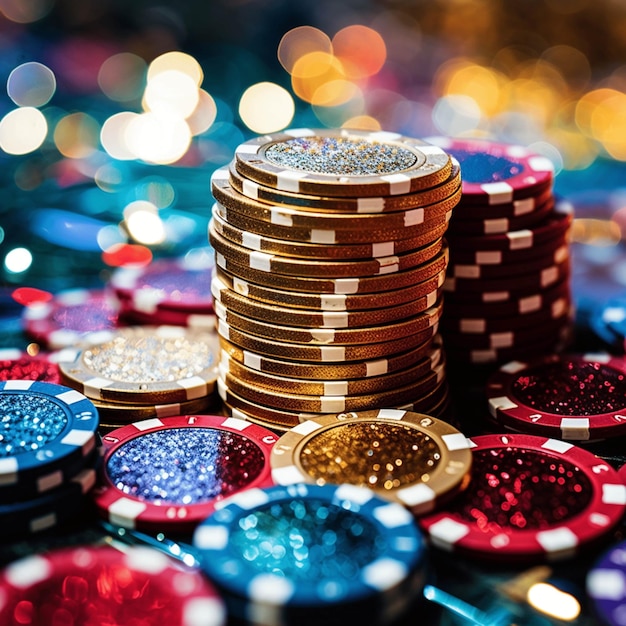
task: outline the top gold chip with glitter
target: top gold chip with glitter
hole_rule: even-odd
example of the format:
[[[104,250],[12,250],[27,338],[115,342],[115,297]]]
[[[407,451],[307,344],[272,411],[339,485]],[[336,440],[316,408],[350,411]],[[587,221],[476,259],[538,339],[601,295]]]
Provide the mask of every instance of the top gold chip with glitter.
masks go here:
[[[219,355],[219,346],[216,334],[177,326],[146,327],[122,328],[112,332],[100,342],[81,351],[74,361],[58,363],[62,381],[90,398],[121,403],[154,404],[167,404],[187,401],[209,396],[215,388]]]
[[[235,151],[235,168],[241,175],[263,185],[287,192],[326,196],[392,196],[422,191],[443,183],[451,176],[452,162],[449,155],[442,149],[417,139],[405,137],[397,133],[379,131],[291,129],[279,134],[260,137],[240,144]]]
[[[469,440],[460,432],[446,422],[424,414],[396,409],[376,410],[325,415],[304,421],[282,435],[273,448],[270,459],[273,479],[278,484],[286,485],[295,483],[338,484],[346,483],[370,488],[391,499],[402,503],[418,516],[433,510],[443,501],[462,490],[468,484],[472,458]]]

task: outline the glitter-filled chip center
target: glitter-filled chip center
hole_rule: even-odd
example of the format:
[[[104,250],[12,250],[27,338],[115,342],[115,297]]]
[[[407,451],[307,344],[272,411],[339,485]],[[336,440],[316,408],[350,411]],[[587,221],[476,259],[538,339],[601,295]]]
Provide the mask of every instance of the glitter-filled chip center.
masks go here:
[[[461,163],[463,179],[466,182],[476,184],[502,182],[520,175],[524,170],[523,165],[508,158],[503,156],[492,155],[485,153],[475,153],[452,149],[450,153]]]
[[[453,509],[463,518],[474,523],[486,533],[494,533],[528,530],[542,530],[564,522],[586,509],[591,501],[593,488],[589,480],[582,470],[568,461],[527,449],[506,447],[487,450],[474,450],[470,484]]]
[[[580,362],[563,360],[541,366],[519,376],[512,385],[512,392],[522,403],[539,411],[568,416],[581,416],[598,415],[622,410],[626,405],[626,374],[597,362]]]
[[[281,167],[315,173],[342,176],[364,176],[383,175],[401,172],[420,164],[416,153],[397,144],[376,142],[352,137],[329,137],[313,136],[292,139],[270,145],[265,152],[266,159]]]
[[[114,339],[84,351],[82,359],[86,366],[106,379],[130,383],[155,383],[175,381],[194,377],[214,365],[214,354],[210,344],[200,341],[192,342],[184,337],[166,338],[146,335],[137,337],[118,336]]]
[[[124,443],[111,454],[106,466],[107,474],[111,482],[121,491],[136,498],[156,504],[166,504],[187,505],[203,503],[219,496],[226,496],[247,486],[259,476],[263,469],[265,461],[262,450],[256,443],[239,434],[215,429],[190,427],[166,429],[143,434]]]
[[[272,503],[257,508],[252,512],[240,518],[237,526],[228,539],[232,550],[241,555],[250,568],[260,573],[269,573],[308,583],[328,579],[356,580],[361,570],[381,556],[387,548],[387,542],[374,525],[364,517],[323,500],[294,498],[290,500]]]
[[[6,392],[0,395],[0,459],[30,452],[36,452],[58,437],[68,424],[68,417],[66,413],[55,401],[36,394],[27,394]]]
[[[350,422],[321,432],[313,436],[303,448],[299,458],[303,469],[318,483],[348,483],[383,490],[391,490],[419,482],[426,482],[441,460],[441,451],[438,445],[428,434],[406,425],[372,421],[374,422]]]

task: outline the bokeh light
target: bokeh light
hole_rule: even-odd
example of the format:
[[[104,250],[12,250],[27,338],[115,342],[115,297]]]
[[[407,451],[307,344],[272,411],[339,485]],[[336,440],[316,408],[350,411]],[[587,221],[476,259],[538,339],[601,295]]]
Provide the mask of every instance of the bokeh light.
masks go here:
[[[128,204],[123,211],[125,226],[129,234],[136,242],[147,245],[154,245],[162,243],[165,239],[166,234],[163,222],[159,216],[158,209],[153,203],[145,200],[137,200]]]
[[[123,52],[111,56],[102,64],[98,73],[98,83],[103,93],[113,101],[122,102],[130,102],[141,99],[143,93],[145,77],[147,70],[147,64],[142,58],[135,54],[127,52]]]
[[[190,78],[198,88],[202,83],[204,74],[201,66],[193,56],[179,51],[171,51],[163,54],[154,59],[149,66],[147,74],[147,82],[150,82],[161,73],[173,71],[184,74]]]
[[[279,61],[285,70],[292,75],[295,63],[302,57],[310,53],[317,52],[328,54],[332,54],[332,44],[328,35],[319,29],[311,26],[300,26],[289,31],[283,35],[279,43],[277,53]]]
[[[31,107],[40,107],[48,103],[54,95],[56,88],[56,79],[52,70],[45,65],[37,62],[29,62],[20,65],[12,70],[7,80],[7,92],[12,101],[18,106]]]
[[[100,127],[97,121],[90,115],[83,113],[73,113],[62,118],[57,124],[54,131],[54,141],[60,153],[69,158],[79,159],[88,157],[98,149],[99,145],[99,141]]]
[[[41,111],[32,107],[22,107],[13,110],[6,114],[0,121],[0,148],[9,154],[20,155],[32,152],[42,146],[48,131],[48,127],[46,119]]]
[[[13,22],[24,24],[35,22],[46,16],[51,10],[54,4],[54,0],[0,0],[0,11],[4,17]]]
[[[351,79],[360,79],[372,76],[381,70],[386,60],[386,45],[380,34],[371,28],[361,25],[350,25],[338,31],[332,39],[333,52],[340,61],[347,77]]]
[[[192,135],[195,136],[200,135],[208,131],[216,119],[217,115],[217,106],[215,100],[208,92],[203,89],[198,89],[198,102],[193,112],[188,116],[186,120]]]
[[[191,77],[177,70],[166,70],[159,73],[149,79],[144,94],[144,107],[146,111],[167,116],[178,116],[184,119],[191,115],[198,105],[199,98],[197,85]]]
[[[242,95],[239,105],[239,115],[246,126],[255,132],[261,134],[274,132],[282,129],[289,125],[294,116],[295,105],[292,97],[286,89],[274,83],[268,82],[262,82],[251,86]]]
[[[31,267],[33,260],[32,253],[27,248],[21,247],[17,247],[12,249],[5,255],[4,264],[6,271],[12,274],[17,274],[25,272]]]
[[[128,145],[126,138],[127,131],[131,123],[139,114],[127,111],[110,116],[103,124],[100,135],[100,141],[103,147],[109,155],[115,159],[122,160],[131,160],[136,158],[135,154]]]
[[[183,157],[189,147],[191,140],[191,132],[185,120],[176,115],[159,114],[149,112],[133,116],[125,130],[124,137],[127,146],[135,157],[149,163],[162,164],[169,164],[174,163]]]

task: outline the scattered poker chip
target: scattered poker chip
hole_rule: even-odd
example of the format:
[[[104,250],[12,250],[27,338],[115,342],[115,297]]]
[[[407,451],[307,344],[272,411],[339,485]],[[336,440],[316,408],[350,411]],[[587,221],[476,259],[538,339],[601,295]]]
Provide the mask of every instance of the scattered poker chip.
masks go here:
[[[483,204],[495,204],[510,203],[517,199],[539,194],[552,184],[554,173],[554,167],[550,160],[521,146],[502,144],[488,140],[474,139],[457,139],[442,137],[435,137],[428,140],[451,154],[461,164],[463,197],[465,203],[475,202]]]
[[[283,191],[321,196],[392,196],[425,190],[446,181],[452,172],[452,163],[449,155],[439,147],[395,133],[351,130],[315,129],[290,129],[278,134],[259,137],[240,144],[235,151],[235,167],[240,174],[258,183]]]
[[[59,363],[62,381],[76,388],[87,396],[99,400],[143,404],[168,404],[206,397],[212,393],[215,383],[218,352],[217,338],[213,333],[172,326],[153,327],[128,327],[112,332],[100,343],[82,350],[74,361]]]
[[[231,614],[249,624],[268,626],[310,626],[321,623],[338,626],[357,616],[367,616],[367,624],[380,625],[391,623],[417,598],[423,588],[426,552],[422,535],[409,512],[401,505],[381,498],[371,490],[350,485],[330,486],[300,484],[248,490],[224,501],[223,506],[198,526],[193,536],[193,544],[200,556],[201,568],[221,593]]]
[[[416,515],[430,512],[438,505],[467,486],[472,457],[468,439],[448,423],[427,415],[392,409],[343,413],[307,420],[282,435],[274,447],[270,459],[274,482],[284,485],[304,482],[319,484],[350,484],[367,487],[406,506]]]
[[[223,626],[226,622],[225,608],[215,589],[200,572],[179,565],[156,549],[128,545],[122,549],[107,545],[95,546],[81,545],[76,547],[56,548],[45,553],[28,556],[7,565],[0,573],[0,595],[4,599],[0,606],[0,623],[7,624],[27,623],[34,624],[57,624],[59,619],[71,624],[131,624],[140,622],[144,626],[167,624],[181,626]]]
[[[4,348],[0,350],[0,381],[15,380],[31,380],[56,384],[60,384],[60,377],[57,362],[46,354],[42,353],[31,355],[29,353],[18,348]]]
[[[592,331],[611,349],[620,354],[625,351],[626,328],[626,298],[620,297],[614,297],[605,301],[597,302],[591,309],[589,317],[589,325]]]
[[[217,185],[224,185],[226,181],[239,193],[249,198],[267,203],[296,207],[300,210],[350,212],[368,214],[402,210],[435,203],[443,200],[457,191],[461,184],[460,166],[453,160],[450,176],[443,182],[423,191],[409,194],[380,196],[382,197],[316,196],[276,189],[259,184],[239,174],[233,162],[215,171],[211,179],[212,189]]]
[[[362,294],[318,294],[275,289],[254,284],[236,277],[218,267],[215,273],[215,277],[231,290],[254,301],[263,302],[273,305],[325,311],[345,311],[362,310],[379,308],[383,305],[388,307],[406,303],[417,298],[422,298],[438,290],[443,285],[445,277],[445,268],[431,278],[400,289]]]
[[[433,545],[447,551],[457,552],[480,559],[513,562],[528,562],[568,558],[606,539],[620,522],[626,508],[626,488],[613,468],[592,453],[565,441],[521,434],[480,435],[471,438],[472,458],[471,479],[466,490],[445,505],[443,510],[419,519],[419,523]]]
[[[203,253],[189,254],[183,258],[154,260],[150,265],[138,267],[123,267],[112,274],[109,284],[123,303],[130,302],[133,310],[149,314],[162,309],[193,313],[210,313],[212,309],[212,299],[209,284],[214,262],[213,252],[208,250]]]
[[[459,221],[476,220],[485,220],[505,218],[514,218],[532,213],[541,206],[553,199],[553,191],[550,184],[542,192],[524,198],[516,199],[509,203],[491,204],[469,203],[462,200],[455,210],[454,219]]]
[[[276,238],[273,228],[271,237],[244,230],[224,220],[217,212],[213,212],[210,222],[210,228],[229,241],[250,250],[291,257],[301,257],[320,260],[337,259],[349,259],[380,258],[413,251],[423,245],[424,235],[420,234],[401,238],[393,238],[387,241],[367,242],[358,243],[354,242],[354,238],[350,237],[351,243],[339,245],[332,243],[314,243],[281,239]]]
[[[554,205],[554,201],[552,199],[538,207],[532,212],[513,217],[509,217],[460,219],[456,213],[450,221],[449,232],[451,237],[457,236],[462,237],[466,235],[485,235],[500,234],[523,229],[530,229],[540,224],[553,211]]]
[[[593,603],[594,613],[606,626],[621,626],[624,622],[623,616],[626,610],[626,594],[624,584],[626,577],[626,541],[622,540],[608,549],[603,555],[596,560],[586,575],[586,590]]]
[[[309,293],[327,293],[341,295],[368,294],[411,286],[429,279],[445,269],[448,262],[447,249],[440,239],[435,243],[422,249],[422,254],[416,266],[402,271],[398,268],[396,256],[389,259],[389,271],[385,273],[382,258],[378,261],[376,274],[363,276],[330,278],[326,276],[315,276],[283,275],[272,272],[263,267],[257,268],[228,261],[218,254],[216,260],[217,267],[245,281],[267,287]]]
[[[79,518],[87,509],[87,495],[94,487],[96,480],[96,470],[92,467],[86,467],[69,479],[52,489],[26,499],[6,501],[4,496],[0,502],[0,523],[2,527],[2,537],[0,541],[14,540],[50,530],[61,526]],[[0,603],[0,617],[2,614],[2,607]]]
[[[491,415],[500,423],[518,431],[561,438],[565,440],[584,441],[612,438],[626,433],[626,366],[623,359],[598,354],[575,355],[549,355],[529,362],[512,362],[504,365],[489,378],[486,389]]]
[[[29,380],[9,380],[0,382],[0,413],[2,417],[0,440],[0,495],[4,497],[24,497],[50,490],[61,485],[67,476],[78,472],[96,446],[96,434],[99,422],[98,412],[92,402],[78,391],[58,384]]]
[[[208,415],[189,415],[140,421],[112,431],[103,437],[104,454],[102,478],[94,493],[94,502],[99,513],[113,524],[129,528],[184,533],[190,532],[213,511],[216,503],[223,498],[244,489],[272,485],[269,455],[277,437],[270,431],[240,419]]]
[[[104,290],[94,290],[76,289],[59,292],[48,302],[31,304],[23,309],[22,320],[25,333],[39,343],[47,348],[55,350],[63,348],[80,346],[88,335],[117,328],[118,305],[114,297]]]
[[[400,371],[415,364],[423,359],[427,359],[435,366],[439,359],[432,357],[443,347],[440,335],[435,335],[431,340],[427,340],[413,348],[402,351],[387,357],[374,360],[357,360],[353,362],[328,363],[322,362],[304,362],[276,359],[243,349],[229,342],[225,338],[220,338],[222,353],[220,363],[235,360],[250,369],[273,375],[283,376],[308,380],[327,380],[366,379]]]
[[[216,318],[212,310],[210,313],[194,313],[186,311],[178,311],[171,309],[160,308],[151,313],[128,308],[122,303],[119,314],[119,320],[121,324],[132,325],[160,326],[164,325],[169,326],[181,326],[197,330],[202,329],[208,331],[214,329]]]

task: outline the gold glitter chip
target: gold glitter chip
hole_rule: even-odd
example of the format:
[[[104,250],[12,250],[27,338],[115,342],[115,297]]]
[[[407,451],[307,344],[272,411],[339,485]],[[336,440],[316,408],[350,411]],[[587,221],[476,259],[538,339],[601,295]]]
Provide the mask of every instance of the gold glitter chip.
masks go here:
[[[259,137],[240,144],[235,152],[237,170],[241,175],[261,184],[283,191],[324,196],[391,196],[409,194],[439,185],[448,179],[452,171],[451,157],[442,149],[417,139],[405,137],[397,133],[381,131],[373,132],[342,129],[290,129],[278,134]]]
[[[296,483],[335,484],[347,483],[370,488],[382,495],[405,505],[416,515],[428,513],[468,485],[472,460],[471,445],[467,438],[450,424],[427,414],[385,408],[370,411],[329,414],[304,421],[283,434],[275,445],[270,457],[273,479],[278,484],[287,485]]]
[[[60,376],[64,383],[80,391],[86,396],[97,400],[144,405],[169,404],[208,397],[215,389],[219,351],[219,344],[215,333],[190,329],[178,326],[159,326],[155,327],[129,327],[111,331],[101,341],[79,352],[74,361],[59,363]]]

